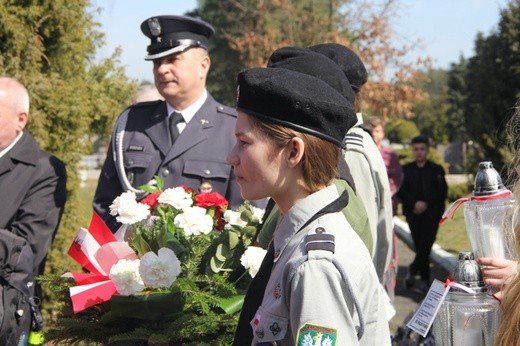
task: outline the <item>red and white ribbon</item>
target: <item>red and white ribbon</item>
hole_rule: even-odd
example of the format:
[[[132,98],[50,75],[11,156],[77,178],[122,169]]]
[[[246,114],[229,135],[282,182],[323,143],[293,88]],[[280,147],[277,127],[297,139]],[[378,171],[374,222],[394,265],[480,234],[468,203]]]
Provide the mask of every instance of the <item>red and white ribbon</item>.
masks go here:
[[[74,313],[77,313],[91,306],[110,300],[112,296],[117,293],[117,289],[108,276],[112,266],[122,259],[137,259],[138,257],[134,250],[125,242],[117,241],[115,237],[97,213],[94,212],[88,230],[83,228],[80,229],[69,249],[68,254],[90,273],[66,273],[64,276],[72,277],[76,282],[77,286],[71,287],[70,292]]]
[[[464,203],[468,201],[484,201],[511,196],[512,192],[509,190],[504,190],[497,193],[491,195],[483,196],[472,196],[468,198],[461,198],[452,203],[446,210],[443,214],[439,224],[442,224],[445,220],[449,218],[453,219],[455,213],[460,206]]]

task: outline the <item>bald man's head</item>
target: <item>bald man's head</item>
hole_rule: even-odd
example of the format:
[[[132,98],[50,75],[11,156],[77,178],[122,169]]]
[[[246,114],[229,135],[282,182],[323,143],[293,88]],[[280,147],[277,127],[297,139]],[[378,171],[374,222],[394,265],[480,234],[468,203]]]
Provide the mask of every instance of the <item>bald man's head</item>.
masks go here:
[[[10,146],[20,134],[26,126],[29,114],[29,96],[27,90],[20,82],[15,79],[7,77],[0,77],[0,151]]]

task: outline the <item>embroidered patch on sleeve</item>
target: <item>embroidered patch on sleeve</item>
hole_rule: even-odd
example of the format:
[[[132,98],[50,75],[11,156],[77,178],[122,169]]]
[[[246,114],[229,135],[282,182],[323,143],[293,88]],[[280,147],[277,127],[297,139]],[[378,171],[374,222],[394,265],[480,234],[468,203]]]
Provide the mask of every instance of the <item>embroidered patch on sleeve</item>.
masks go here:
[[[337,330],[335,329],[310,324],[306,324],[299,328],[298,333],[296,338],[297,340],[296,346],[308,346],[323,345],[332,346],[336,345],[337,335]]]

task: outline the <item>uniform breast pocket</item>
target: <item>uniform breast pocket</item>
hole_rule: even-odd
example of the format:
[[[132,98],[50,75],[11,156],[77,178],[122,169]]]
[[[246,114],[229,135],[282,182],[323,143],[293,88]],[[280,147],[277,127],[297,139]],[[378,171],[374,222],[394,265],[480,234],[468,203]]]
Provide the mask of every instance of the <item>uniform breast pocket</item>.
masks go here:
[[[127,178],[130,184],[134,186],[139,186],[148,182],[143,180],[146,174],[145,173],[150,166],[153,158],[150,154],[139,153],[133,152],[126,152],[124,155],[124,164]]]
[[[183,176],[191,180],[195,180],[200,183],[206,181],[210,182],[213,192],[218,192],[225,196],[226,194],[230,178],[231,170],[231,166],[223,162],[192,160],[186,160],[183,170]]]
[[[250,323],[255,340],[260,343],[269,343],[281,340],[285,338],[288,330],[288,318],[274,314],[261,305],[253,319]]]
[[[231,166],[223,162],[202,161],[196,160],[190,160],[186,162],[184,168],[184,174],[198,177],[202,180],[206,179],[209,180],[225,180],[229,179],[230,172],[231,170]]]
[[[148,167],[149,167],[152,160],[152,155],[143,153],[131,152],[125,152],[124,157],[124,164],[126,169],[131,170],[137,170],[141,169],[144,170]]]

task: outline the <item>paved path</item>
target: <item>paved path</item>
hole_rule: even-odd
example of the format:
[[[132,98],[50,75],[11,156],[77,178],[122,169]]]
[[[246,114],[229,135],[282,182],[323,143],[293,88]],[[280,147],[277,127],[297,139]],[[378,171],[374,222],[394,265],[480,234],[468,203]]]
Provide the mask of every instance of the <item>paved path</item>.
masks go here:
[[[415,254],[411,247],[411,237],[404,230],[400,229],[396,232],[397,236],[398,247],[398,269],[397,282],[395,294],[394,306],[396,310],[396,314],[390,322],[391,333],[394,334],[399,326],[403,325],[405,318],[419,306],[425,294],[413,289],[405,289],[404,282],[408,266],[413,260]],[[437,247],[432,255],[431,268],[432,279],[435,278],[444,281],[451,271],[450,267],[454,260],[453,256],[447,256],[453,258],[443,259],[439,260],[439,252],[444,255]]]

